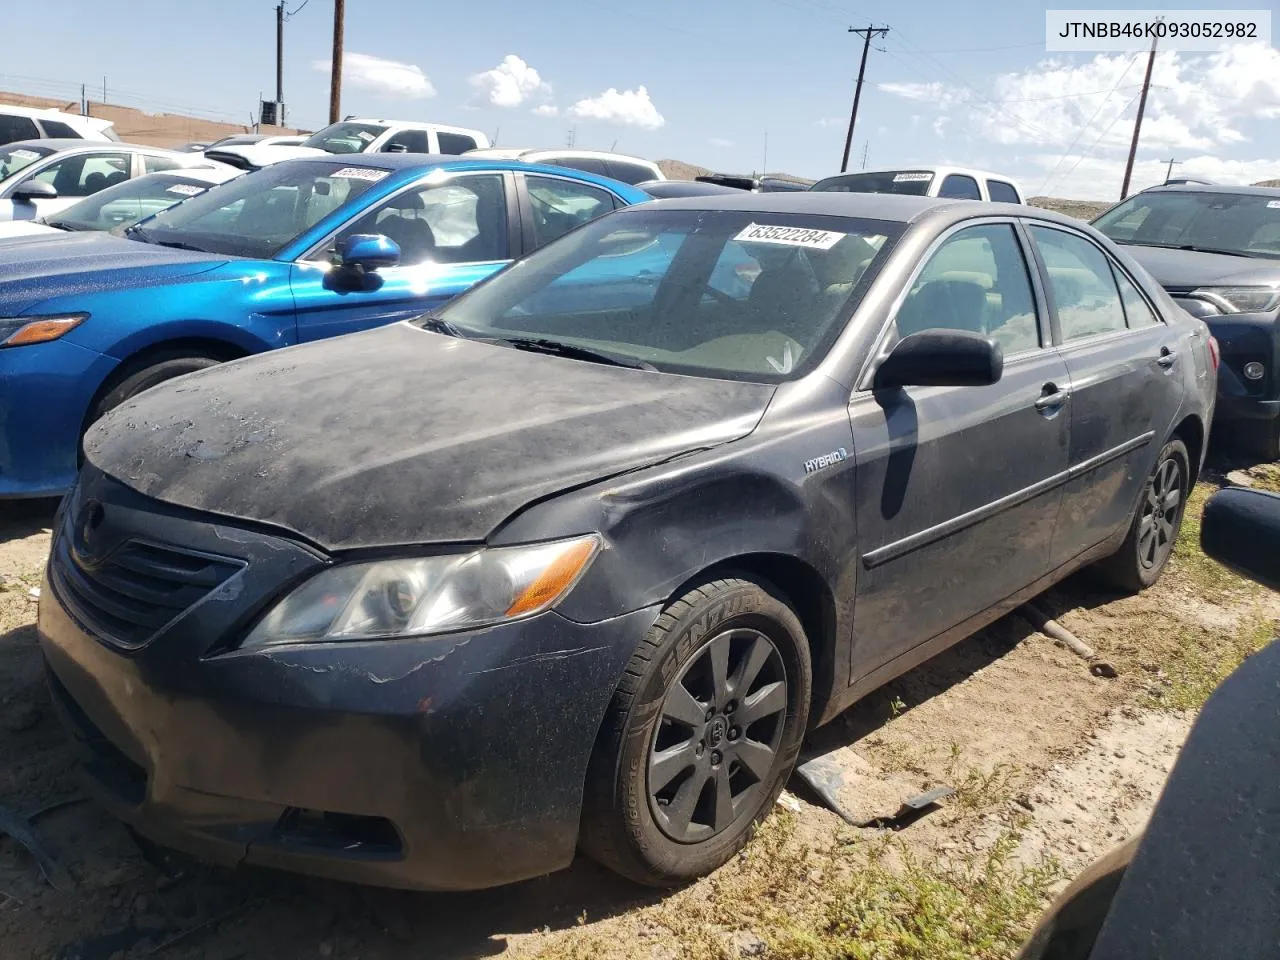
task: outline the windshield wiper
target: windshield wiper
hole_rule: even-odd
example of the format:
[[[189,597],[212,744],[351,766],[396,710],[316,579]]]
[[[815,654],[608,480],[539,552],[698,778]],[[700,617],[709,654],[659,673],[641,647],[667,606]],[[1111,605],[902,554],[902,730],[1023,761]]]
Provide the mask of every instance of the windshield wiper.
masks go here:
[[[517,338],[492,338],[492,342],[506,344],[517,349],[559,356],[570,359],[576,359],[641,370],[656,371],[656,367],[645,361],[634,358],[545,338]]]
[[[1240,251],[1200,246],[1192,244],[1178,244],[1133,240],[1114,240],[1113,242],[1122,245],[1135,245],[1166,249],[1172,249],[1238,257],[1253,258],[1252,254]]]
[[[440,317],[428,314],[419,318],[419,323],[423,329],[449,336],[459,338],[467,338],[466,334],[462,333],[460,329],[448,321]]]
[[[151,243],[155,242],[145,230],[137,224],[132,224],[123,231],[123,235],[128,238],[138,240],[142,242]]]

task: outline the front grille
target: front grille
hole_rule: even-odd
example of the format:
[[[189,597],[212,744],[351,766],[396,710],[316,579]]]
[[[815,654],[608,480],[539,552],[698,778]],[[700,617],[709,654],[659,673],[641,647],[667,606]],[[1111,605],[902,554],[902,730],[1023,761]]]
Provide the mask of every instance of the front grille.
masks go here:
[[[50,564],[51,584],[76,620],[97,636],[125,648],[137,648],[149,642],[158,632],[213,591],[243,566],[241,561],[127,539],[102,559],[81,557],[74,548],[72,535],[65,528],[56,540]]]

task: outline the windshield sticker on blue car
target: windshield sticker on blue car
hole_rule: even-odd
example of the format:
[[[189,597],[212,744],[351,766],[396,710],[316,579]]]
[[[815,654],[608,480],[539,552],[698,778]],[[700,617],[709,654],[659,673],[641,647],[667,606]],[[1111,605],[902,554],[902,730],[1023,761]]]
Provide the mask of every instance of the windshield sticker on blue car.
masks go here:
[[[372,182],[377,182],[388,175],[388,171],[374,168],[368,168],[346,167],[330,175],[335,178],[357,179]]]
[[[845,233],[806,228],[763,225],[752,223],[735,236],[734,240],[741,242],[751,242],[768,243],[828,250],[845,237]]]
[[[206,188],[194,185],[186,184],[176,184],[169,187],[166,192],[190,197],[202,193]]]
[[[927,172],[919,173],[900,173],[895,175],[893,179],[893,183],[912,182],[921,182],[931,180],[933,175]]]

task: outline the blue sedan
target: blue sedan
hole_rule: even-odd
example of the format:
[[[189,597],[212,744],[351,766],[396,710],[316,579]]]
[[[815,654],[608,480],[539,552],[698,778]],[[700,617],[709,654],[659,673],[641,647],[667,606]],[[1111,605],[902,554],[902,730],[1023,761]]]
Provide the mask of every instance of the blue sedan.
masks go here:
[[[614,208],[648,200],[648,195],[627,185],[578,171],[503,161],[381,154],[293,160],[239,178],[134,225],[121,236],[91,233],[0,241],[0,498],[57,495],[69,488],[78,466],[79,440],[85,428],[108,410],[158,382],[240,356],[347,333],[419,315],[452,298],[517,257]]]

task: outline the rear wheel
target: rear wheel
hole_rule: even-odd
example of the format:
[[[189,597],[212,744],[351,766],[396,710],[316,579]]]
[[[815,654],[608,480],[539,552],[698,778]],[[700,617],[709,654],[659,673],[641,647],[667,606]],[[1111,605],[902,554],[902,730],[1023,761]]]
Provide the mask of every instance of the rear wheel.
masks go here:
[[[1126,539],[1116,553],[1097,564],[1097,571],[1114,585],[1127,591],[1137,592],[1151,586],[1157,581],[1173,551],[1181,526],[1190,482],[1190,460],[1185,444],[1176,437],[1168,441],[1161,450],[1153,470],[1146,483]]]
[[[1271,462],[1280,459],[1280,419],[1237,421],[1230,430],[1241,450],[1265,462]]]
[[[808,644],[800,622],[790,607],[761,584],[741,579],[714,580],[687,593],[663,613],[630,661],[600,733],[588,773],[582,836],[583,849],[602,864],[638,882],[659,886],[674,885],[708,873],[726,862],[747,842],[756,824],[770,812],[795,764],[807,720],[812,680]]]

